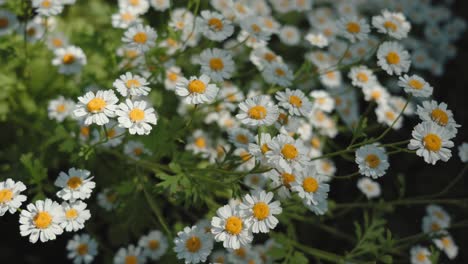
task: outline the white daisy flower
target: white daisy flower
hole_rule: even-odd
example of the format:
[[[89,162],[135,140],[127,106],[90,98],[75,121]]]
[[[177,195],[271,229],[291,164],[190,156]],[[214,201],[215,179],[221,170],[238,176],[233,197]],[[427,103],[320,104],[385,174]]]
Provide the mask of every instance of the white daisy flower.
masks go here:
[[[169,0],[149,0],[150,3],[153,8],[158,11],[164,11],[170,8],[171,4],[171,1]]]
[[[80,118],[85,118],[84,125],[90,125],[94,123],[98,125],[102,125],[106,124],[110,121],[108,117],[115,117],[115,111],[117,107],[115,104],[118,102],[118,99],[112,90],[102,91],[104,90],[100,90],[95,93],[93,92],[87,92],[84,96],[78,97],[79,102],[78,102],[74,111],[73,112],[74,116]]]
[[[377,79],[372,70],[370,70],[367,66],[361,65],[359,66],[352,67],[348,75],[348,76],[352,81],[352,85],[357,87],[366,88],[376,83]]]
[[[119,126],[129,129],[129,134],[147,135],[152,131],[152,125],[157,125],[157,117],[154,108],[150,107],[146,101],[133,101],[129,99],[126,99],[125,103],[121,103],[115,113],[118,117]]]
[[[381,194],[381,189],[379,183],[370,179],[366,177],[358,180],[357,185],[357,186],[362,193],[369,199],[375,198],[380,196]]]
[[[309,100],[304,94],[301,90],[290,90],[288,87],[284,92],[280,91],[276,93],[275,98],[279,101],[279,105],[288,111],[290,115],[303,116],[307,116],[311,113],[312,109],[312,104]]]
[[[319,200],[327,198],[330,188],[328,184],[319,179],[316,170],[314,166],[308,166],[302,170],[298,170],[295,181],[291,183],[291,190],[298,193],[298,195],[303,201],[307,205],[313,204],[317,205]]]
[[[137,245],[144,250],[142,254],[146,257],[150,258],[151,260],[156,261],[160,259],[164,255],[168,248],[168,243],[167,239],[163,234],[163,233],[157,230],[153,230],[147,235],[141,237]]]
[[[266,159],[266,153],[271,150],[268,146],[268,143],[271,142],[271,135],[267,133],[261,133],[260,135],[255,137],[255,143],[249,143],[248,145],[248,149],[249,153],[256,157],[257,160],[261,161],[265,161]]]
[[[89,234],[80,234],[82,235],[75,234],[73,238],[69,240],[66,247],[68,251],[67,258],[73,260],[73,264],[88,264],[92,262],[98,253],[98,247],[97,243],[95,239],[91,238]]]
[[[12,32],[17,28],[19,24],[18,23],[17,17],[12,13],[6,10],[0,10],[0,36],[6,35],[11,33]]]
[[[206,157],[209,155],[210,147],[210,141],[208,136],[202,130],[198,129],[193,132],[191,137],[187,140],[188,143],[185,148],[188,150],[190,150],[195,154],[201,154]]]
[[[265,30],[265,27],[263,27],[262,23],[258,16],[251,15],[253,16],[248,16],[243,18],[240,22],[240,27],[249,34],[249,36],[261,41],[265,41],[268,42],[270,38],[272,32],[268,30]]]
[[[106,133],[102,133],[101,134],[99,130],[93,130],[93,140],[90,142],[94,144],[94,143],[101,142],[102,147],[115,147],[119,145],[123,142],[123,138],[122,135],[126,133],[125,129],[121,128],[122,127],[117,127],[117,122],[116,122],[112,120],[112,121],[104,125]]]
[[[17,27],[17,31],[21,34],[23,34],[23,32],[26,32],[26,40],[29,42],[34,43],[40,40],[44,36],[45,28],[41,23],[34,19],[33,21],[29,21],[24,24],[25,23],[19,24],[19,27]]]
[[[450,260],[454,259],[458,254],[458,246],[454,243],[453,238],[449,235],[447,235],[440,238],[437,238],[433,240],[438,249],[445,251],[444,252]]]
[[[117,207],[117,197],[116,193],[107,188],[102,191],[103,192],[98,193],[97,200],[98,204],[103,208],[108,211],[110,211]]]
[[[279,222],[277,218],[273,215],[281,214],[282,210],[281,205],[279,201],[272,201],[273,197],[273,193],[271,192],[266,193],[263,189],[262,191],[252,193],[252,195],[248,194],[243,197],[243,203],[239,204],[239,208],[244,216],[250,223],[253,233],[267,233],[271,230],[274,229]]]
[[[121,248],[119,249],[114,257],[114,259],[113,263],[116,264],[142,264],[146,263],[146,259],[143,255],[142,253],[142,249],[133,245],[130,245],[126,248]]]
[[[249,98],[239,104],[240,112],[236,116],[242,123],[251,126],[268,126],[273,124],[277,120],[279,113],[278,107],[266,96],[260,95],[250,98]]]
[[[384,147],[379,147],[377,143],[371,145],[367,145],[363,146],[356,150],[356,156],[355,160],[359,167],[359,173],[368,177],[371,177],[375,179],[383,176],[390,165],[388,161],[388,156],[385,151]]]
[[[33,8],[37,8],[36,10],[38,14],[39,14],[46,17],[53,16],[60,14],[63,10],[63,3],[59,0],[33,0],[32,2],[32,6]]]
[[[370,27],[366,20],[362,18],[360,19],[355,16],[347,16],[349,17],[344,17],[338,22],[337,26],[341,34],[351,42],[353,43],[357,41],[361,41],[367,39],[370,32]]]
[[[266,155],[268,162],[276,167],[286,169],[284,170],[301,169],[306,166],[310,163],[307,156],[307,151],[305,147],[291,137],[287,135],[280,134],[275,137],[267,144],[271,151],[267,152]]]
[[[286,87],[291,85],[294,78],[292,71],[289,68],[286,64],[279,62],[273,62],[271,63],[266,65],[262,73],[262,75],[266,82],[270,84],[274,84]]]
[[[297,27],[293,26],[288,26],[286,25],[281,28],[279,32],[279,37],[282,43],[286,45],[291,46],[297,45],[300,43],[301,39],[301,35]]]
[[[90,211],[86,209],[87,204],[79,200],[71,203],[63,202],[61,206],[62,206],[63,213],[65,217],[64,221],[61,223],[61,227],[68,232],[74,232],[84,228],[84,223],[91,218]]]
[[[451,156],[451,152],[449,148],[453,147],[454,143],[450,139],[450,133],[444,128],[436,124],[431,122],[426,121],[421,123],[414,127],[412,134],[413,139],[411,139],[408,148],[411,150],[416,150],[416,154],[424,158],[425,162],[429,163],[434,165],[439,159],[445,162],[449,160]]]
[[[50,100],[48,106],[48,113],[49,119],[54,119],[59,122],[63,122],[63,120],[71,115],[75,105],[74,101],[69,99],[66,99],[62,96],[60,96],[56,99]]]
[[[307,204],[306,201],[303,201],[304,205],[311,211],[317,215],[324,215],[328,210],[328,202],[326,198],[324,197],[317,197],[316,200],[316,204],[311,203]]]
[[[378,49],[377,54],[378,59],[377,64],[385,71],[390,75],[400,75],[408,71],[411,64],[410,55],[398,42],[388,41],[381,44]]]
[[[364,94],[364,99],[367,101],[373,101],[377,103],[379,105],[385,105],[387,104],[390,97],[390,95],[388,91],[384,87],[377,83],[372,84],[374,85],[367,86],[364,88],[362,90]]]
[[[429,250],[427,248],[416,245],[417,246],[413,246],[410,251],[410,256],[411,264],[431,264],[432,262],[430,259],[431,254]]]
[[[329,42],[326,36],[321,33],[313,34],[315,33],[308,33],[305,37],[306,40],[313,46],[315,46],[321,48],[328,46]]]
[[[199,26],[199,31],[202,32],[205,37],[211,40],[216,41],[222,41],[226,39],[232,35],[234,31],[234,27],[231,22],[231,21],[227,19],[222,15],[216,12],[212,12],[204,9],[201,13],[201,18],[198,18],[197,22],[197,26]]]
[[[458,147],[458,154],[460,159],[463,163],[467,163],[468,161],[468,143],[464,142]]]
[[[190,80],[188,80],[184,77],[179,78],[181,79],[176,85],[176,94],[180,96],[185,97],[185,102],[188,104],[193,104],[210,103],[214,101],[217,95],[219,88],[214,84],[210,84],[210,77],[204,74],[198,78],[194,76],[190,77]]]
[[[335,102],[333,98],[331,97],[329,93],[323,90],[315,90],[310,93],[310,95],[313,99],[313,109],[317,109],[328,113],[332,112],[335,107]]]
[[[227,260],[227,254],[225,250],[215,250],[210,256],[210,263],[217,263],[221,264],[228,263]]]
[[[440,104],[433,100],[431,101],[426,101],[422,102],[422,106],[418,105],[417,108],[417,113],[419,117],[420,117],[422,121],[427,121],[432,122],[442,127],[444,127],[449,134],[452,139],[457,133],[457,128],[461,126],[456,123],[453,117],[452,111],[447,108],[447,104],[442,102]]]
[[[445,225],[449,226],[451,221],[451,219],[449,215],[442,207],[435,205],[431,204],[426,207],[426,211],[428,215],[441,221],[445,223]]]
[[[325,87],[330,88],[337,88],[341,86],[342,84],[342,76],[341,72],[336,70],[332,70],[322,74],[320,74],[319,79],[320,77],[320,81]]]
[[[149,4],[148,0],[119,0],[118,3],[120,9],[132,8],[133,9],[139,14],[143,14],[147,12],[149,8]]]
[[[222,241],[225,248],[237,249],[242,246],[246,246],[250,244],[253,240],[253,236],[250,230],[250,225],[246,220],[240,213],[237,207],[234,207],[230,205],[225,205],[216,211],[217,216],[214,216],[211,221],[212,226],[211,231],[214,236],[214,239],[218,242]]]
[[[372,25],[381,33],[386,34],[396,39],[401,39],[406,38],[411,28],[410,24],[402,13],[395,13],[384,10],[381,15],[375,16],[372,19]]]
[[[267,179],[261,174],[249,174],[244,177],[243,182],[244,184],[254,190],[260,190],[264,189],[267,182]]]
[[[113,85],[120,94],[125,97],[128,96],[147,96],[150,90],[148,86],[149,84],[146,79],[138,75],[134,75],[130,72],[126,72],[126,73],[120,76],[120,78],[114,81]]]
[[[205,49],[200,55],[201,72],[207,75],[215,82],[220,82],[226,79],[230,79],[232,75],[235,70],[235,65],[230,53],[225,50],[215,48],[213,49]]]
[[[112,15],[112,26],[115,28],[120,28],[125,29],[131,26],[136,24],[140,24],[143,20],[137,16],[139,15],[133,8],[129,7],[122,9],[119,10],[119,12]]]
[[[139,25],[134,25],[130,27],[124,34],[122,41],[127,44],[131,48],[135,48],[141,52],[145,52],[149,50],[156,45],[157,32],[151,27],[146,25],[138,24]],[[144,0],[139,0],[142,1]]]
[[[78,199],[82,200],[87,199],[91,196],[92,191],[95,187],[96,183],[92,181],[93,176],[90,177],[91,174],[90,171],[81,169],[70,168],[68,171],[68,174],[64,172],[60,172],[58,177],[55,182],[54,185],[63,189],[57,192],[57,196],[63,200],[72,202]]]
[[[268,65],[274,62],[283,63],[283,59],[268,48],[266,47],[258,47],[254,49],[251,51],[249,58],[254,65],[260,70],[262,70]]]
[[[69,42],[67,37],[62,33],[58,32],[56,32],[47,36],[47,40],[46,43],[48,48],[53,51],[56,49],[61,48],[65,48],[63,47],[69,46]]]
[[[394,110],[390,105],[386,104],[380,104],[375,110],[375,112],[377,116],[377,121],[388,126],[392,126],[393,124],[393,129],[397,130],[401,128],[403,123],[403,118],[402,116],[398,117],[400,113]]]
[[[398,85],[403,88],[406,93],[411,94],[417,97],[427,97],[431,96],[433,91],[433,87],[422,78],[417,75],[412,75],[411,77],[405,74],[404,76],[400,76],[399,78]]]
[[[135,159],[140,159],[143,154],[150,155],[153,153],[145,147],[144,144],[138,141],[129,140],[124,146],[124,153],[129,156]]]
[[[39,200],[34,203],[28,204],[26,208],[22,210],[19,220],[20,226],[20,232],[21,236],[29,236],[29,241],[32,243],[36,243],[38,239],[42,242],[45,242],[49,240],[55,240],[56,236],[62,234],[63,230],[60,225],[64,218],[61,206],[56,202],[49,199],[44,200]]]
[[[166,75],[164,83],[166,89],[169,90],[175,90],[176,86],[176,85],[180,80],[181,77],[183,77],[180,67],[174,66],[172,66],[167,69],[166,68],[165,77]]]
[[[205,262],[209,255],[210,255],[213,248],[213,237],[210,233],[206,233],[203,229],[198,228],[196,225],[192,227],[185,227],[183,231],[178,232],[177,236],[174,240],[175,245],[174,250],[177,254],[177,259],[184,259],[186,264],[192,263],[196,263]]]
[[[20,208],[23,202],[28,198],[20,193],[26,190],[26,186],[20,181],[16,182],[9,178],[4,181],[0,181],[0,216],[2,216],[8,211],[13,214]]]
[[[336,167],[334,163],[331,159],[320,159],[313,161],[314,166],[315,165],[316,172],[317,170],[318,179],[325,182],[329,182],[335,174],[336,172]]]
[[[229,141],[237,147],[239,148],[243,148],[248,149],[249,142],[250,143],[251,143],[255,141],[254,136],[249,130],[242,128],[235,128],[231,130],[228,130],[228,133]]]
[[[52,61],[52,64],[59,67],[58,72],[64,74],[72,74],[80,72],[83,66],[87,64],[87,60],[86,56],[81,48],[74,46],[69,46],[62,48],[56,49],[54,53],[55,57]]]

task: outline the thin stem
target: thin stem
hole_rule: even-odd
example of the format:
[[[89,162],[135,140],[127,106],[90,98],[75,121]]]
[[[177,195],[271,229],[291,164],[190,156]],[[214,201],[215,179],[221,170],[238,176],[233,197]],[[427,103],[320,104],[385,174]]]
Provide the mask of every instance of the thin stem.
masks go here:
[[[169,241],[173,241],[172,234],[168,226],[163,217],[160,209],[158,205],[151,195],[149,193],[146,188],[143,188],[144,193],[145,197],[147,200],[149,205],[153,212],[156,216],[163,229],[164,229],[169,239]]]

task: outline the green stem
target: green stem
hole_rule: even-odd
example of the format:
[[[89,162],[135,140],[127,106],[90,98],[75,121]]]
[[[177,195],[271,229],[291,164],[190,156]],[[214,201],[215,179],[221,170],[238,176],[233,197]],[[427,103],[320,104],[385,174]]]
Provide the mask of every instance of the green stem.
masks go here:
[[[153,212],[156,216],[160,224],[165,231],[167,236],[168,236],[170,242],[174,241],[173,240],[172,234],[168,226],[163,217],[160,209],[158,205],[151,195],[150,194],[145,187],[143,189],[144,193],[149,205]]]

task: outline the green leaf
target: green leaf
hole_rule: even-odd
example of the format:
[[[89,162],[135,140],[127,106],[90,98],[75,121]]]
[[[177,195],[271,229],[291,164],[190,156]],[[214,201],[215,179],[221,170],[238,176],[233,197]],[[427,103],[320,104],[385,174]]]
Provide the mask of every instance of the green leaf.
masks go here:
[[[32,153],[26,153],[28,154],[24,154],[20,157],[20,161],[22,164],[27,170],[31,177],[31,181],[30,182],[35,184],[39,184],[44,180],[47,178],[47,169],[43,167],[42,163],[37,159],[34,159]]]
[[[303,253],[299,252],[296,251],[292,257],[290,258],[289,263],[294,264],[307,264],[309,263],[308,260]]]

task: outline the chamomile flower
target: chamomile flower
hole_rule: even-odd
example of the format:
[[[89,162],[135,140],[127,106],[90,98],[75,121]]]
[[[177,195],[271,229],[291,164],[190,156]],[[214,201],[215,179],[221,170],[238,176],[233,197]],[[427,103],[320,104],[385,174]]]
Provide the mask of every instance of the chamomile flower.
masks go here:
[[[276,167],[282,168],[286,170],[300,169],[306,166],[310,163],[307,157],[307,150],[297,141],[293,138],[286,135],[280,134],[275,137],[267,144],[271,151],[267,152],[266,155],[268,162]]]
[[[414,96],[419,97],[427,97],[431,96],[433,91],[433,87],[422,78],[417,75],[412,75],[411,77],[405,74],[405,75],[400,77],[399,80],[398,85],[403,88],[406,93],[411,94]]]
[[[330,88],[337,88],[341,86],[342,82],[342,76],[340,71],[332,70],[333,71],[329,71],[322,74],[320,74],[320,81],[325,87]]]
[[[142,249],[133,245],[129,245],[127,248],[123,248],[123,247],[119,249],[114,257],[114,259],[113,263],[116,264],[142,264],[146,263],[146,259],[143,255],[142,253]]]
[[[262,73],[262,75],[266,82],[272,84],[276,84],[285,87],[290,86],[294,77],[292,72],[286,64],[279,62],[273,62],[271,63],[266,65]]]
[[[228,256],[227,258],[226,251],[224,250],[216,250],[210,255],[210,259],[211,263],[221,264],[228,263],[227,260]]]
[[[365,19],[360,19],[355,16],[343,17],[339,22],[337,26],[341,34],[351,42],[353,43],[359,41],[367,39],[370,32],[370,27],[368,23],[367,23]]]
[[[449,139],[451,138],[450,133],[444,128],[430,121],[426,121],[421,123],[414,127],[412,134],[413,139],[411,139],[408,148],[411,150],[416,150],[416,154],[424,158],[425,162],[429,163],[434,165],[438,160],[447,161],[451,158],[451,152],[450,148],[454,146],[454,143]]]
[[[265,173],[265,176],[272,180],[272,187],[276,189],[277,188],[279,188],[277,192],[281,199],[282,198],[289,198],[291,195],[291,183],[295,181],[296,177],[296,171],[285,170],[280,168],[273,170],[271,170]]]
[[[115,28],[120,28],[125,29],[132,25],[139,24],[143,21],[138,17],[138,13],[132,8],[130,7],[126,7],[128,8],[120,9],[118,13],[112,15],[112,26]]]
[[[164,11],[170,8],[171,4],[171,1],[169,0],[149,0],[150,3],[153,8],[158,11]]]
[[[267,143],[271,142],[271,135],[267,133],[261,133],[260,135],[255,137],[255,139],[256,143],[249,143],[248,146],[249,153],[256,157],[257,160],[261,161],[265,161],[266,159],[266,153],[270,150]]]
[[[327,198],[323,197],[317,197],[315,201],[316,201],[316,204],[312,203],[307,204],[305,199],[304,202],[303,200],[304,205],[311,211],[317,215],[324,215],[328,210],[328,203]]]
[[[62,206],[63,213],[65,217],[64,221],[60,224],[63,229],[68,232],[77,231],[84,228],[84,223],[89,220],[91,216],[90,211],[86,209],[87,204],[79,200],[71,203],[63,202],[61,206]]]
[[[377,121],[384,124],[388,126],[393,126],[392,128],[396,130],[397,130],[401,128],[403,123],[403,119],[399,112],[398,112],[388,104],[380,104],[375,110],[375,112],[377,116]]]
[[[127,44],[131,48],[135,48],[141,52],[145,52],[149,50],[156,45],[155,41],[157,37],[157,33],[152,27],[148,26],[144,26],[141,24],[137,24],[139,25],[134,25],[130,27],[124,34],[122,41]],[[144,0],[139,0],[142,1]]]
[[[283,59],[268,48],[266,47],[258,47],[254,49],[253,49],[249,57],[251,61],[259,70],[263,70],[266,66],[274,62],[276,62],[283,63]]]
[[[438,247],[441,251],[442,249],[449,259],[454,259],[458,254],[458,246],[454,243],[453,239],[450,235],[446,235],[441,237],[433,240],[436,246]]]
[[[251,188],[251,189],[256,190],[261,190],[265,187],[267,180],[263,175],[264,174],[249,174],[245,176],[243,180],[243,183]]]
[[[250,224],[243,215],[242,216],[238,208],[228,204],[220,208],[216,212],[216,216],[213,217],[211,221],[212,226],[211,231],[214,236],[214,239],[218,242],[223,242],[224,248],[237,249],[242,246],[246,246],[250,244],[253,240],[253,236],[250,230]]]
[[[34,19],[34,20],[26,22],[26,24],[21,24],[16,28],[19,33],[23,34],[23,32],[26,32],[26,40],[29,42],[34,43],[40,40],[44,35],[45,29],[44,25],[43,25],[38,21]],[[38,15],[37,18],[41,18]]]
[[[362,66],[358,66],[352,67],[348,75],[348,76],[352,81],[352,85],[355,86],[362,88],[366,88],[373,84],[377,83],[377,79],[373,72],[367,66],[361,65]]]
[[[104,90],[100,90],[95,93],[93,92],[87,92],[84,96],[78,97],[78,102],[74,111],[73,112],[74,116],[80,118],[85,118],[84,122],[86,126],[94,123],[98,125],[103,125],[109,123],[109,117],[115,117],[116,104],[118,101],[118,99],[112,90],[102,91]]]
[[[431,204],[426,207],[426,211],[428,215],[433,217],[445,223],[447,226],[451,224],[450,223],[451,219],[449,215],[442,207],[435,205]]]
[[[147,154],[145,155],[149,155],[152,153],[146,148],[145,148],[144,144],[138,141],[129,140],[124,146],[124,153],[129,156],[135,159],[140,159],[142,155]]]
[[[147,135],[152,131],[152,125],[157,125],[157,117],[154,108],[150,107],[146,101],[133,101],[129,99],[126,99],[125,103],[121,103],[115,113],[118,117],[119,126],[129,129],[129,134]]]
[[[213,49],[205,49],[200,55],[201,72],[207,75],[215,82],[220,82],[226,79],[230,79],[232,75],[235,70],[235,65],[230,53],[225,50],[215,48]]]
[[[146,79],[138,75],[134,75],[130,72],[126,72],[126,73],[120,76],[120,78],[113,82],[113,86],[123,97],[130,96],[147,96],[150,90],[148,86],[149,84]]]
[[[335,102],[328,92],[327,92],[323,90],[315,90],[310,93],[310,95],[313,99],[313,108],[316,109],[329,113],[332,112],[335,106]]]
[[[61,122],[66,118],[72,115],[72,110],[73,110],[75,106],[75,104],[73,100],[67,99],[62,96],[60,96],[56,99],[52,99],[54,100],[49,101],[48,108],[48,113],[49,119],[54,119],[59,122]]]
[[[15,30],[18,26],[18,21],[16,15],[6,10],[0,10],[0,36],[6,35],[9,34]]]
[[[264,29],[266,28],[262,26],[262,22],[260,21],[259,17],[253,15],[242,18],[240,22],[240,24],[241,28],[249,34],[249,36],[258,40],[268,42],[270,38],[272,32]]]
[[[73,264],[88,264],[92,262],[98,253],[97,244],[95,239],[91,238],[89,234],[80,234],[82,235],[75,234],[73,238],[69,240],[66,247],[68,251],[67,258],[73,260]]]
[[[309,166],[301,170],[300,169],[296,175],[295,181],[291,183],[291,190],[297,193],[306,205],[310,205],[312,204],[317,205],[319,200],[328,198],[328,193],[330,189],[329,185],[321,180],[318,176],[316,170],[314,166]]]
[[[29,236],[29,241],[32,243],[36,243],[39,239],[42,243],[51,240],[55,240],[56,236],[62,234],[63,230],[60,225],[64,219],[64,217],[61,206],[56,202],[49,199],[44,200],[38,200],[34,203],[28,204],[26,208],[22,210],[19,220],[20,226],[20,232],[21,236]]]
[[[431,101],[426,101],[422,102],[422,106],[420,105],[417,106],[417,113],[421,120],[426,121],[432,122],[442,127],[447,131],[451,138],[455,136],[457,132],[457,128],[461,126],[456,123],[453,117],[452,111],[447,108],[447,104],[442,102],[440,104],[433,100]]]
[[[47,41],[46,43],[49,49],[53,51],[56,49],[65,47],[69,45],[69,43],[68,39],[63,33],[57,32],[47,36]]]
[[[427,215],[423,217],[422,222],[422,230],[424,233],[437,234],[445,234],[446,232],[446,228],[450,227],[449,226],[449,224],[447,221],[443,221],[438,218],[431,215]]]
[[[87,60],[86,56],[81,48],[74,46],[69,46],[62,48],[56,49],[54,53],[55,57],[52,61],[52,64],[59,67],[58,72],[67,75],[80,72],[83,66],[87,64]]]
[[[141,237],[137,245],[144,250],[142,254],[146,257],[150,258],[151,260],[156,261],[160,259],[164,255],[168,248],[168,243],[167,239],[163,234],[163,233],[157,230],[153,230],[147,235]]]
[[[143,14],[147,12],[149,8],[149,4],[148,0],[118,0],[118,4],[120,9],[132,8],[138,14]]]
[[[23,202],[28,198],[20,193],[26,190],[26,186],[20,181],[16,182],[9,178],[4,181],[0,181],[0,216],[2,216],[8,211],[13,214],[20,208]]]
[[[359,148],[356,152],[356,156],[355,160],[359,167],[360,174],[376,179],[384,175],[386,171],[389,167],[388,156],[385,151],[384,147],[379,147],[378,144],[373,144],[371,145],[366,145]]]
[[[184,259],[186,264],[193,263],[205,262],[208,257],[211,253],[213,246],[213,238],[212,234],[206,232],[202,229],[201,229],[196,226],[191,227],[185,227],[183,231],[178,232],[177,236],[174,240],[175,245],[174,250],[177,254],[177,259]]]
[[[400,75],[408,71],[411,64],[410,55],[398,42],[388,41],[381,44],[378,49],[377,54],[378,59],[377,64],[385,71],[390,75]]]
[[[389,99],[390,95],[389,93],[384,87],[377,83],[373,83],[375,84],[368,86],[362,90],[364,94],[364,99],[367,101],[373,101],[377,103],[379,105],[386,105]]]
[[[249,98],[239,104],[240,112],[236,116],[242,123],[251,126],[266,126],[271,125],[277,120],[279,113],[278,107],[266,96],[261,95]]]
[[[33,0],[32,3],[32,7],[36,8],[37,13],[41,15],[46,17],[53,16],[60,14],[63,10],[63,5],[61,1],[59,0]]]
[[[255,141],[254,136],[249,130],[242,128],[235,128],[233,129],[228,131],[228,133],[229,141],[237,147],[239,148],[243,148],[248,149],[249,143],[251,143]]]
[[[319,159],[312,162],[315,166],[316,171],[319,179],[325,182],[329,182],[336,172],[336,167],[334,163],[331,159]]]
[[[214,84],[210,84],[210,79],[211,78],[204,74],[199,77],[192,76],[188,81],[185,77],[181,77],[179,82],[176,85],[176,89],[175,91],[177,95],[184,97],[187,104],[194,104],[209,103],[213,102],[217,95],[219,88]]]
[[[279,222],[277,218],[273,215],[281,214],[282,210],[281,205],[279,201],[273,201],[273,194],[274,193],[270,192],[261,191],[250,194],[245,195],[243,198],[243,203],[239,205],[239,209],[244,213],[242,213],[251,223],[252,233],[268,233],[270,229],[274,229]]]
[[[372,25],[381,33],[386,34],[396,39],[401,39],[406,38],[411,28],[410,23],[406,21],[406,19],[402,13],[394,13],[384,10],[381,15],[375,16],[372,19]]]
[[[279,105],[288,111],[290,115],[303,116],[308,116],[312,110],[312,104],[302,91],[298,90],[291,90],[288,88],[283,92],[281,91],[276,94],[275,98],[279,101]]]
[[[198,19],[197,24],[200,28],[200,32],[202,32],[205,37],[211,40],[216,41],[222,41],[226,39],[232,35],[234,31],[234,27],[231,22],[231,21],[227,19],[222,15],[216,12],[212,12],[207,10],[201,11],[201,18]]]
[[[460,159],[463,163],[467,163],[468,161],[468,143],[464,142],[458,147],[458,154]]]
[[[329,42],[327,38],[321,33],[313,34],[315,33],[308,33],[305,37],[306,40],[313,46],[315,46],[321,48],[328,46]]]
[[[100,206],[105,209],[105,210],[110,211],[116,208],[117,206],[117,197],[116,193],[108,188],[107,188],[97,194],[97,201],[99,205]]]
[[[357,185],[357,186],[362,193],[369,199],[375,198],[380,196],[381,194],[381,189],[379,183],[370,179],[366,177],[358,180]]]
[[[175,90],[176,86],[176,85],[179,81],[181,77],[183,77],[182,73],[180,68],[176,66],[172,66],[166,70],[165,75],[164,85],[167,90]]]
[[[123,139],[122,135],[125,133],[125,129],[121,128],[122,127],[117,127],[117,123],[113,119],[112,121],[104,125],[106,129],[105,130],[106,133],[102,133],[101,134],[99,130],[93,130],[92,132],[93,136],[93,140],[90,142],[94,144],[104,139],[107,141],[103,142],[102,141],[102,146],[105,147],[115,147],[121,144],[123,140]]]
[[[202,156],[206,156],[209,155],[210,147],[210,142],[209,138],[204,131],[198,129],[193,132],[193,136],[190,137],[186,146],[186,150],[190,150],[195,154],[202,154]]]
[[[93,189],[94,189],[96,184],[92,181],[93,177],[89,175],[91,175],[90,171],[81,169],[70,168],[68,171],[68,174],[64,172],[60,172],[58,177],[55,182],[54,185],[63,189],[57,192],[57,196],[63,200],[72,202],[78,199],[84,200],[90,197]]]
[[[280,29],[279,33],[279,37],[282,43],[286,45],[291,46],[298,45],[301,39],[301,35],[297,27],[291,26],[284,26]]]
[[[431,264],[432,262],[430,259],[431,254],[429,250],[427,248],[417,245],[418,246],[413,246],[410,251],[410,256],[411,264]]]

